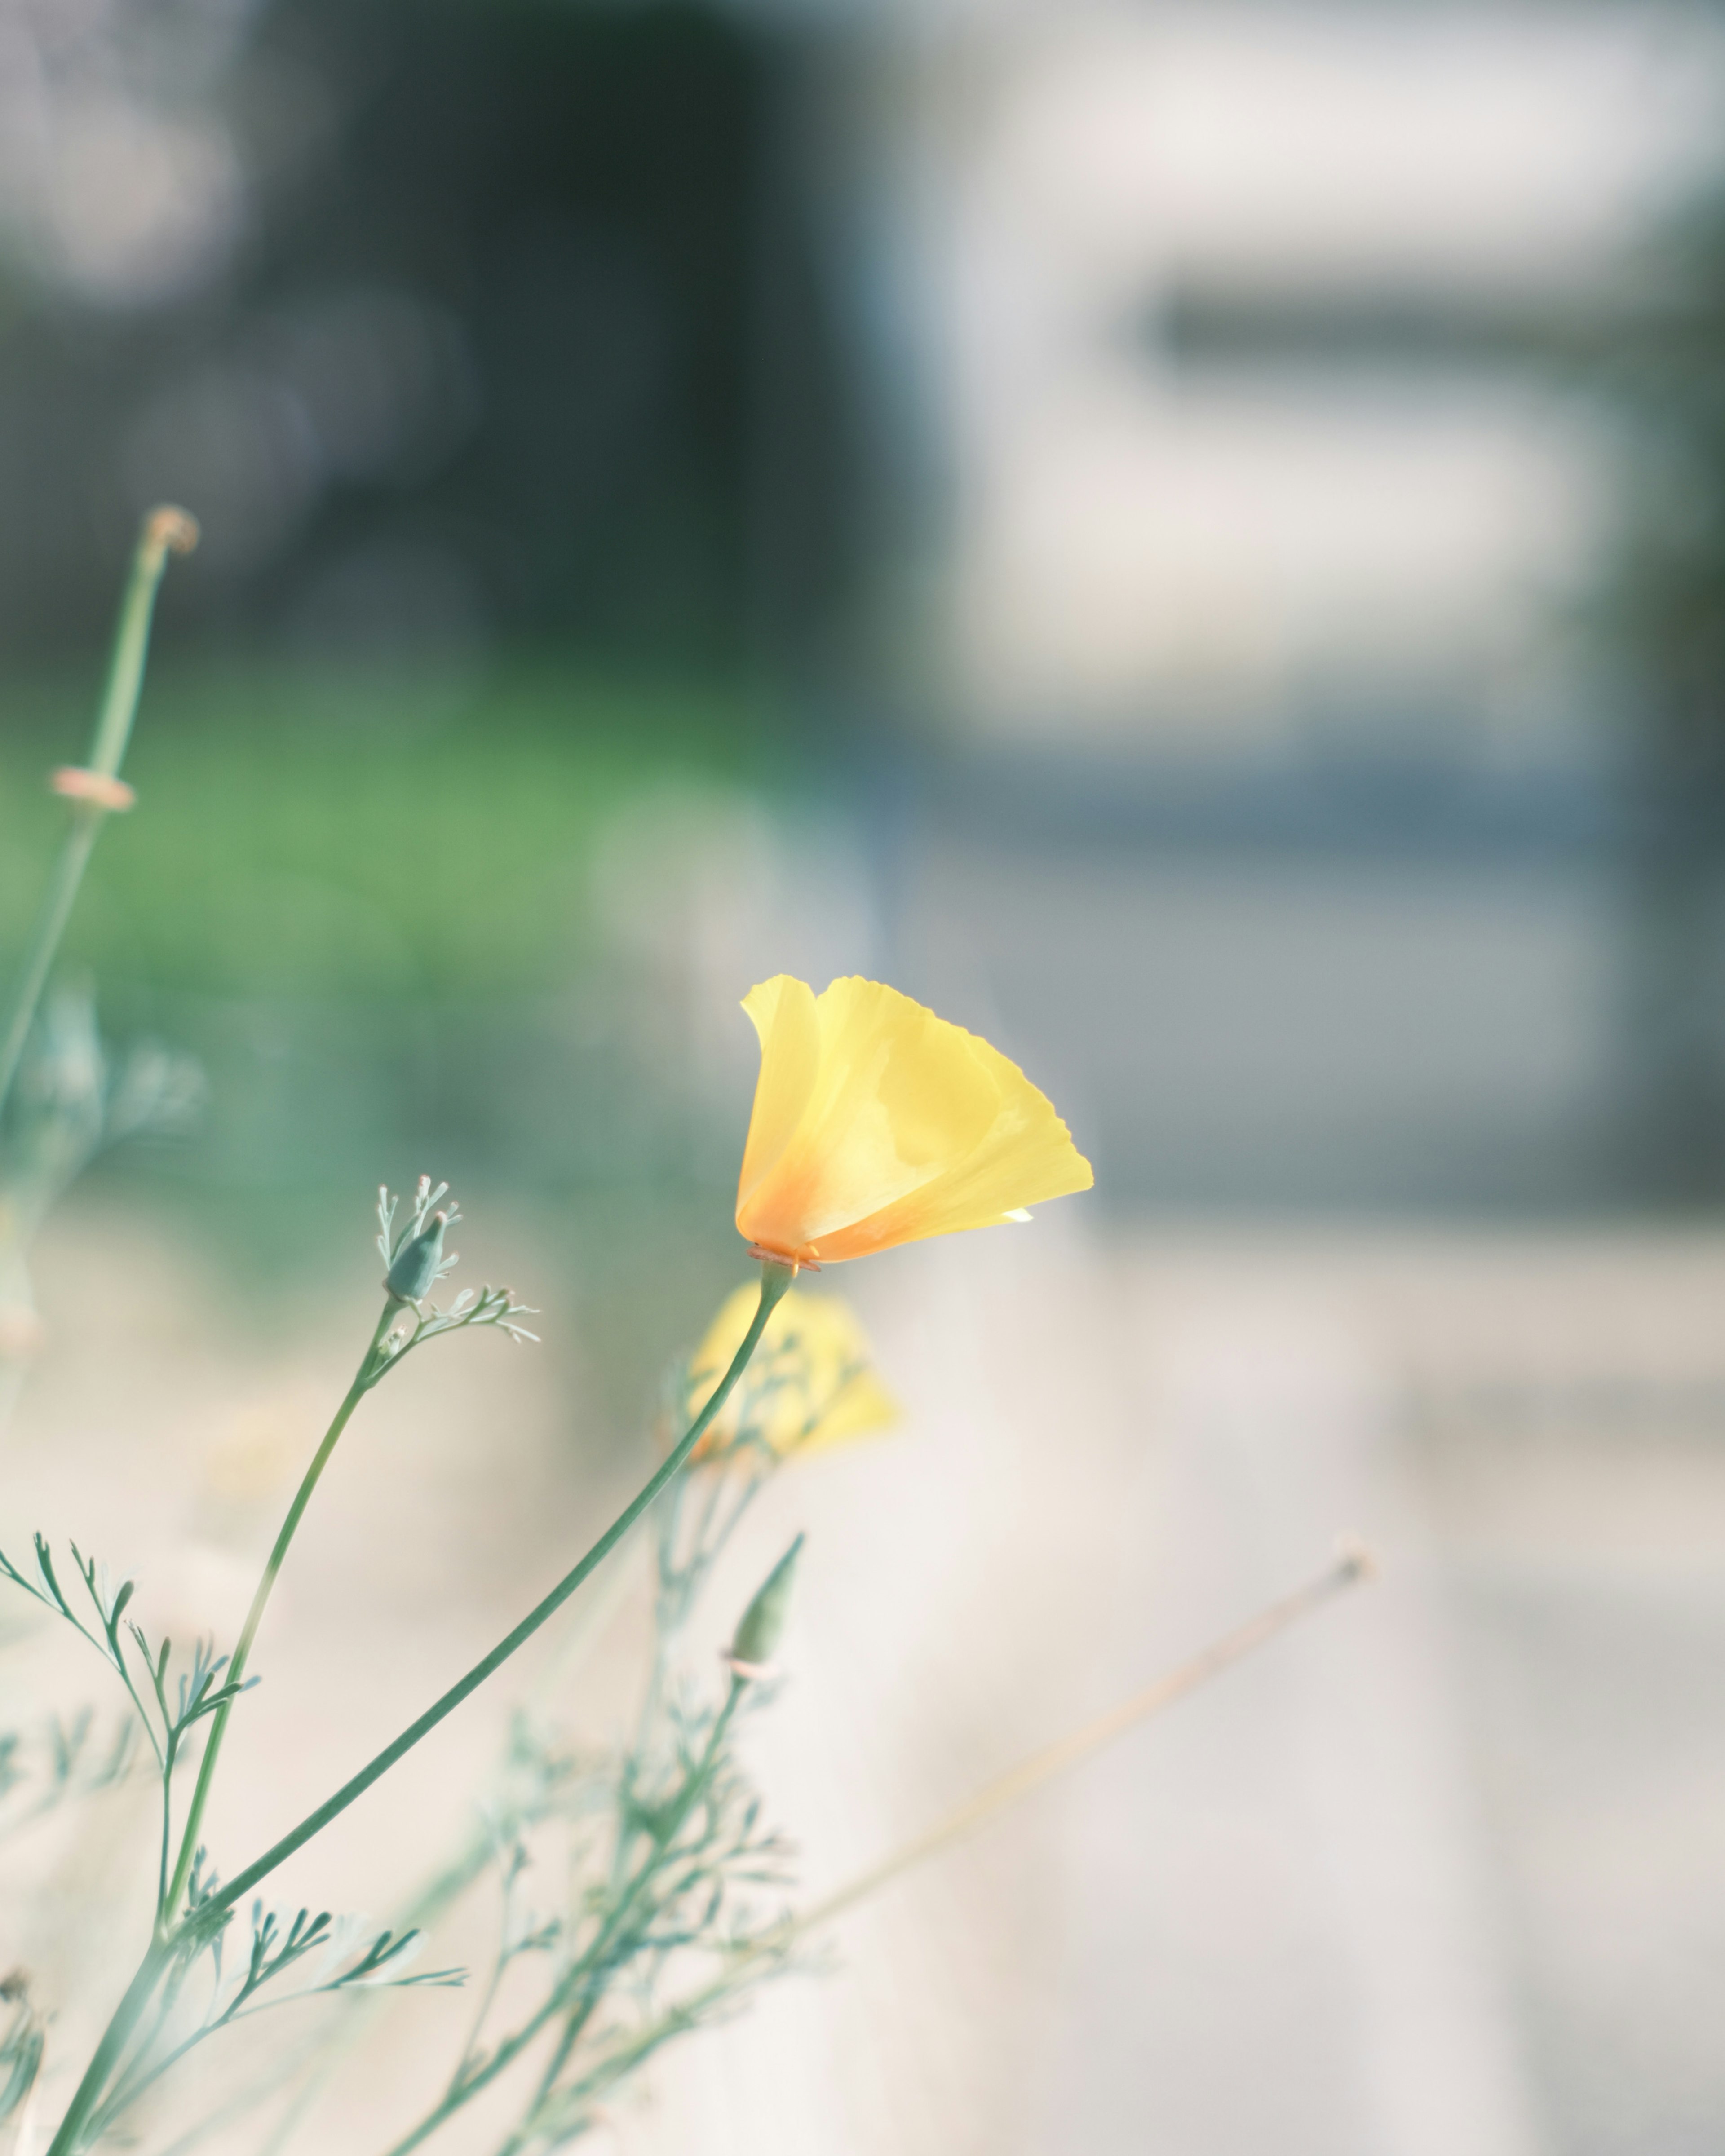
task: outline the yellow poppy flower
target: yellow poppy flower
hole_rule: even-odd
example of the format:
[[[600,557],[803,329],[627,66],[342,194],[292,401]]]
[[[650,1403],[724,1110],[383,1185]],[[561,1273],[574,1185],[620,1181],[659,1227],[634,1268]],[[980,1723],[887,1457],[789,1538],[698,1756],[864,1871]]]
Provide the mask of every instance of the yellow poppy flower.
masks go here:
[[[922,1238],[1019,1219],[1027,1205],[1091,1187],[1093,1173],[1047,1098],[995,1048],[887,986],[853,977],[834,981],[818,998],[803,982],[783,974],[753,988],[742,1004],[761,1040],[762,1064],[740,1178],[737,1226],[758,1252],[798,1266],[858,1257]]]
[[[752,1359],[696,1448],[696,1460],[724,1457],[741,1447],[758,1448],[779,1458],[823,1450],[886,1427],[899,1419],[900,1408],[872,1369],[869,1343],[851,1310],[837,1298],[788,1291],[775,1306]],[[705,1405],[742,1342],[759,1303],[759,1288],[751,1281],[726,1298],[690,1363],[682,1412],[686,1423]]]

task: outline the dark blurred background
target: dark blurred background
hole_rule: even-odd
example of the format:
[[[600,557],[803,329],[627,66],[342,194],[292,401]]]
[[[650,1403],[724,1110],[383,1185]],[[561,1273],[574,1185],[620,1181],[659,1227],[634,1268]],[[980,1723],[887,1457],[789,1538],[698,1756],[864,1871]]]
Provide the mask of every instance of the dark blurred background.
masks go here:
[[[810,649],[843,602],[859,542],[857,407],[811,211],[816,179],[791,157],[798,44],[739,18],[695,8],[365,4],[356,8],[151,8],[69,21],[37,55],[43,80],[16,85],[18,144],[36,121],[40,221],[35,259],[15,265],[6,346],[6,635],[20,654],[64,654],[100,636],[115,567],[140,505],[173,490],[200,499],[208,541],[167,615],[182,645],[459,665],[493,640],[732,670],[779,638]]]

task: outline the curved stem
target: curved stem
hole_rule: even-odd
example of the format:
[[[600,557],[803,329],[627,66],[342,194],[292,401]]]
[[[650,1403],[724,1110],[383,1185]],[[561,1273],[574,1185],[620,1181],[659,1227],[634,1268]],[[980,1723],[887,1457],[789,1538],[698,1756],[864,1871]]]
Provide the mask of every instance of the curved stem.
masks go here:
[[[92,743],[89,768],[103,778],[117,778],[134,721],[144,674],[156,598],[170,551],[187,551],[196,531],[182,511],[156,510],[146,518],[133,557],[131,573],[118,617],[108,677]],[[74,803],[70,824],[49,880],[0,1034],[0,1111],[5,1106],[45,983],[100,829],[109,811],[95,800]]]
[[[666,1459],[576,1566],[495,1648],[365,1768],[199,1908],[200,1920],[218,1917],[351,1804],[490,1676],[560,1608],[613,1549],[684,1465],[728,1396],[757,1345],[770,1315],[793,1276],[789,1265],[764,1265],[759,1305],[748,1332],[714,1393]],[[74,2156],[110,2076],[183,1934],[184,1927],[159,1928],[133,1981],[107,2028],[46,2155]],[[363,1386],[358,1379],[313,1466],[319,1471]],[[295,1525],[314,1477],[310,1474],[283,1532]]]
[[[347,1783],[220,1890],[206,1906],[212,1917],[242,1900],[254,1887],[352,1804],[491,1676],[553,1615],[593,1572],[685,1464],[702,1435],[728,1396],[757,1344],[773,1308],[792,1280],[792,1268],[769,1261],[764,1265],[759,1305],[751,1326],[723,1378],[677,1445],[577,1564],[494,1649]]]
[[[398,1297],[389,1296],[358,1369],[300,1485],[270,1551],[229,1666],[226,1681],[235,1686],[242,1681],[256,1634],[296,1530],[336,1445],[362,1398],[377,1379],[378,1347],[401,1306]],[[187,1815],[172,1876],[163,1887],[157,1917],[157,1935],[164,1935],[172,1923],[194,1860],[198,1835],[233,1703],[231,1698],[217,1711],[204,1750]],[[164,1804],[167,1802],[167,1780],[164,1779]]]

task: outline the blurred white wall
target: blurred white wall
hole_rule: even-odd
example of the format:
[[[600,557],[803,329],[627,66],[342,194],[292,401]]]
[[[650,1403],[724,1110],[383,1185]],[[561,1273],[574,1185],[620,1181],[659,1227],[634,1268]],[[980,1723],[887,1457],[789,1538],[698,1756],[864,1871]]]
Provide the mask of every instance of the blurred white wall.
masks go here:
[[[1530,311],[1572,321],[1622,282],[1635,245],[1718,162],[1725,55],[1717,20],[1702,9],[1096,5],[958,8],[905,32],[880,121],[881,245],[922,373],[940,473],[932,652],[957,705],[986,733],[1255,737],[1281,732],[1304,706],[1367,706],[1374,723],[1409,701],[1470,706],[1512,737],[1560,724],[1577,691],[1562,614],[1596,569],[1611,531],[1618,445],[1599,411],[1553,389],[1513,349]],[[1303,323],[1308,348],[1180,356],[1169,344],[1169,311],[1195,291]],[[1471,349],[1384,352],[1349,345],[1349,320],[1384,305],[1466,325]]]

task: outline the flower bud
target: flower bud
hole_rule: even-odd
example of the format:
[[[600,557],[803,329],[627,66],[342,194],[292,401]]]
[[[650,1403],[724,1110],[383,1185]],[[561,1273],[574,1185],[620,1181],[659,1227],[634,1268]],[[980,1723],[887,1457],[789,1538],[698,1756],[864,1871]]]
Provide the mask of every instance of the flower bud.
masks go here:
[[[795,1571],[804,1537],[799,1533],[754,1596],[738,1625],[727,1659],[735,1676],[746,1680],[759,1676],[770,1662],[783,1631]]]
[[[400,1301],[417,1303],[428,1293],[436,1277],[444,1256],[444,1240],[449,1216],[442,1209],[434,1213],[424,1229],[403,1246],[391,1265],[385,1283],[388,1291]]]

